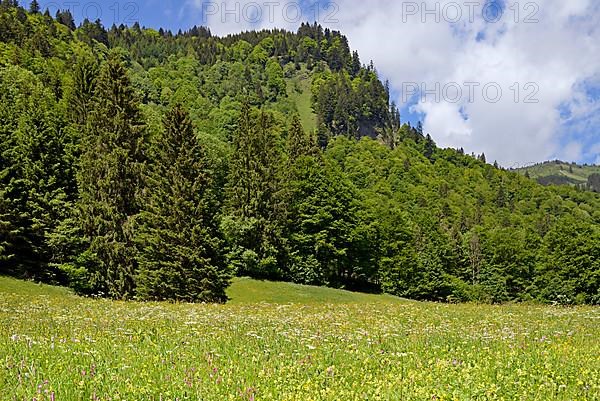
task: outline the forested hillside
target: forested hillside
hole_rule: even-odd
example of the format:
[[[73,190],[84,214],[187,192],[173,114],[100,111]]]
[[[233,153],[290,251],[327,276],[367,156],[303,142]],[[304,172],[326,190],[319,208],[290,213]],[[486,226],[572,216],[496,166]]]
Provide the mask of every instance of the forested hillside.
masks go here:
[[[42,14],[35,3],[27,11],[10,0],[0,4],[0,266],[3,274],[69,285],[80,293],[150,300],[225,301],[225,289],[232,275],[373,291],[426,300],[499,302],[529,300],[566,303],[600,303],[600,196],[568,187],[545,187],[518,174],[486,164],[484,156],[465,155],[462,150],[440,149],[420,128],[401,123],[400,116],[374,66],[363,64],[341,33],[304,23],[296,33],[281,31],[248,32],[220,38],[201,27],[178,33],[123,26],[106,29],[98,22],[85,21],[77,28],[70,13]]]

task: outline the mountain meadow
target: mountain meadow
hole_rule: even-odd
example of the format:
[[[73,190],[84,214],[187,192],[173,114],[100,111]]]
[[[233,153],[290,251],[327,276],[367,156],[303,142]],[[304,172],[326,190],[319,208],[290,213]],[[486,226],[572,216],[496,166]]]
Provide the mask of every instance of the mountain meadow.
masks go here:
[[[66,289],[0,278],[0,392],[3,400],[164,400],[248,401],[271,400],[395,400],[597,400],[600,396],[600,343],[596,340],[600,335],[599,310],[588,306],[571,308],[517,304],[500,306],[465,304],[420,303],[382,295],[367,295],[332,289],[236,278],[226,293],[231,299],[227,305],[120,302],[77,297]]]
[[[560,172],[510,171],[484,156],[439,147],[421,125],[404,122],[374,64],[363,61],[341,32],[305,23],[295,32],[280,30],[250,31],[218,38],[203,26],[177,32],[133,26],[104,27],[100,21],[75,23],[69,11],[44,12],[34,0],[28,10],[13,0],[0,0],[0,400],[536,400],[599,400],[600,392],[600,195],[592,190],[598,174],[565,167]],[[570,185],[546,186],[540,176],[568,176]]]
[[[579,165],[575,163],[569,163],[558,160],[555,160],[523,167],[515,170],[527,177],[534,179],[543,185],[566,185],[573,186],[579,189],[600,192],[600,166],[594,165]]]

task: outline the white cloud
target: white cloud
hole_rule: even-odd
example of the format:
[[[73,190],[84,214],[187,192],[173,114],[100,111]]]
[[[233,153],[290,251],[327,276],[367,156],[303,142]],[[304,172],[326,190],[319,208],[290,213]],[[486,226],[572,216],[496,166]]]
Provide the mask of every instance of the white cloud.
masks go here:
[[[581,158],[582,152],[582,148],[583,148],[581,144],[577,142],[571,142],[567,144],[563,150],[563,154],[565,155],[567,160],[577,160]]]
[[[467,144],[472,141],[472,130],[469,126],[469,122],[462,117],[458,105],[446,102],[439,104],[432,102],[421,102],[414,108],[418,111],[427,114],[429,127],[431,132],[435,132],[436,136],[439,141],[446,141],[455,138],[460,138],[460,143]]]
[[[480,82],[473,102],[469,102],[466,95],[459,103],[436,102],[429,98],[417,105],[415,109],[425,113],[424,127],[441,146],[464,147],[467,152],[485,152],[489,160],[496,159],[506,166],[544,160],[555,157],[596,159],[595,155],[584,149],[578,138],[568,136],[575,131],[566,129],[559,108],[568,108],[572,118],[596,115],[597,105],[587,99],[585,90],[590,81],[598,82],[600,75],[600,4],[595,0],[536,0],[537,8],[508,0],[501,21],[487,24],[482,17],[482,5],[475,8],[475,19],[471,21],[466,2],[456,2],[452,0],[407,2],[388,0],[361,1],[357,0],[336,0],[339,10],[333,17],[340,22],[323,23],[348,35],[352,48],[358,49],[363,62],[373,59],[379,72],[390,81],[394,90],[401,91],[405,82],[425,83],[428,89],[435,88],[435,84]],[[215,14],[207,20],[212,31],[221,34],[256,28],[277,27],[296,29],[299,23],[286,18],[282,10],[289,0],[283,0],[276,9],[271,22],[265,9],[261,23],[253,24],[243,19],[239,22]],[[454,25],[443,19],[452,19],[455,14],[449,8],[437,23],[434,15],[409,15],[414,5],[420,12],[425,2],[429,11],[435,9],[437,3],[441,11],[451,3],[461,4],[462,20]],[[496,103],[487,102],[482,96],[481,87],[487,83],[497,83],[502,89],[502,98]],[[533,93],[536,86],[525,86],[532,82],[540,89],[533,97],[538,103],[524,103],[525,97]],[[197,11],[202,8],[203,0],[191,0]],[[234,9],[235,0],[226,0],[227,8]],[[515,103],[515,83],[519,84],[518,99]],[[537,19],[538,23],[524,23],[528,15],[530,20]],[[572,144],[569,151],[560,145]],[[514,9],[519,4],[518,20]],[[240,9],[250,2],[240,2]],[[328,14],[321,12],[322,20]],[[573,150],[578,143],[579,151]]]

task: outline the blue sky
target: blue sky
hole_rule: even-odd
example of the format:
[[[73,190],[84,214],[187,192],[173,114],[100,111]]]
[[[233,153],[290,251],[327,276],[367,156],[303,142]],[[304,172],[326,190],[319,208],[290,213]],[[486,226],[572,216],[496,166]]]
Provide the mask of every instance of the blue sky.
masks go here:
[[[58,7],[71,9],[78,23],[85,17],[100,18],[106,26],[137,21],[145,27],[187,30],[192,25],[208,25],[215,34],[231,33],[261,27],[280,27],[295,30],[301,21],[318,19],[323,25],[340,30],[349,37],[351,47],[358,50],[364,63],[372,59],[382,78],[390,79],[392,94],[401,108],[402,119],[414,124],[423,119],[425,128],[441,146],[463,147],[467,152],[485,152],[489,159],[498,159],[504,166],[524,165],[554,157],[583,163],[600,163],[600,3],[597,0],[537,0],[535,3],[498,0],[486,0],[471,10],[465,4],[451,0],[400,2],[394,0],[373,0],[368,3],[359,0],[281,0],[269,6],[269,1],[222,0],[208,4],[207,0],[41,1],[42,8],[49,7],[53,13]],[[431,90],[456,86],[463,92],[457,102],[451,102],[443,95],[437,100]],[[407,82],[431,91],[427,97],[416,95],[403,102]],[[474,100],[465,95],[470,91],[464,83],[477,82]],[[256,15],[256,6],[260,7],[261,20],[248,21],[245,15]],[[488,95],[499,89],[502,93],[500,100],[491,102]],[[450,3],[463,4],[458,10],[462,18],[454,19],[456,13]],[[240,20],[222,10],[237,10]],[[301,7],[301,17],[295,18],[296,5]]]
[[[227,14],[226,10],[234,11],[236,6],[222,7],[223,2],[216,1],[147,0],[137,0],[133,1],[95,0],[91,1],[73,0],[50,1],[40,0],[42,9],[49,8],[53,16],[58,8],[71,10],[77,22],[81,21],[86,18],[93,20],[100,18],[106,26],[110,26],[114,23],[118,25],[122,23],[127,25],[137,21],[141,25],[157,29],[161,27],[175,32],[179,29],[185,29],[197,25],[207,25],[210,15],[205,15],[207,10],[212,16],[214,8],[207,5],[202,7],[202,3],[211,3],[215,5],[219,14]],[[294,2],[300,6],[305,20],[314,19],[315,11],[316,3],[325,17],[326,7],[331,1],[321,1],[301,0]],[[253,1],[242,1],[238,2],[239,14],[243,13],[244,6]],[[268,14],[268,7],[263,7],[270,1],[253,2],[262,6],[265,16]],[[271,8],[282,13],[283,5],[273,5]],[[248,9],[247,14],[251,15],[254,7]],[[228,14],[227,19],[233,19],[233,14]]]
[[[85,18],[92,20],[100,18],[105,26],[109,27],[114,23],[118,25],[122,23],[128,25],[136,21],[143,25],[156,28],[163,27],[177,31],[177,29],[194,25],[193,18],[188,14],[178,14],[184,2],[173,0],[149,0],[121,1],[103,0],[85,1],[73,0],[49,1],[41,0],[40,4],[42,9],[49,8],[53,16],[58,8],[71,10],[77,22],[81,22]],[[202,20],[197,23],[201,25]]]

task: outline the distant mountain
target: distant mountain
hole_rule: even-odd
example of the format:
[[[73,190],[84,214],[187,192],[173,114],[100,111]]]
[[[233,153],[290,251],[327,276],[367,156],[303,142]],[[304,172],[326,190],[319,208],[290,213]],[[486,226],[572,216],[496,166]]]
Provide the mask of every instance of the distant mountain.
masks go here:
[[[596,165],[581,165],[556,160],[537,164],[515,170],[519,173],[528,176],[544,186],[557,185],[567,185],[596,192],[600,192],[600,166]]]

